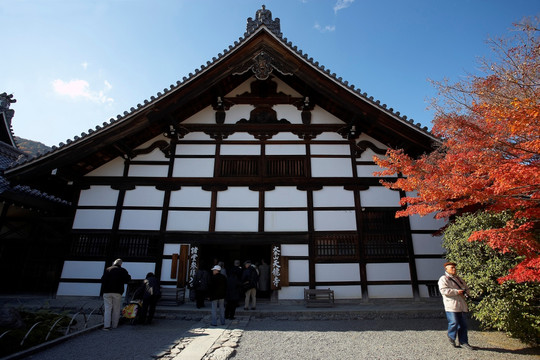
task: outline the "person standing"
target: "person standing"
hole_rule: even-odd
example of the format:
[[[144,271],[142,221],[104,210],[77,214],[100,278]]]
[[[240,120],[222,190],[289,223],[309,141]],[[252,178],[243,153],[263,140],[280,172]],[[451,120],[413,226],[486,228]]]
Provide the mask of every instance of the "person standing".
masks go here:
[[[258,289],[260,293],[261,296],[266,298],[271,296],[270,295],[270,267],[263,258],[262,260],[261,258],[261,263],[258,268],[259,272]]]
[[[146,276],[146,277],[142,284],[143,292],[143,300],[141,308],[139,314],[138,322],[142,324],[151,324],[154,316],[157,303],[161,296],[160,282],[155,275],[150,271]]]
[[[207,296],[209,281],[209,275],[207,270],[205,269],[203,264],[201,264],[198,269],[195,275],[194,280],[194,285],[196,305],[197,309],[204,307],[204,301]]]
[[[439,290],[443,298],[443,302],[448,322],[448,331],[447,335],[450,342],[453,347],[461,347],[470,350],[475,350],[468,342],[468,325],[467,321],[468,309],[466,299],[469,295],[469,289],[464,280],[457,275],[456,263],[452,262],[444,262],[445,273],[438,281]],[[459,345],[456,344],[457,337],[459,340]]]
[[[250,300],[252,305],[251,309],[254,310],[256,309],[256,289],[258,281],[258,274],[256,268],[252,266],[251,260],[246,260],[244,263],[244,268],[241,280],[243,289],[245,292],[245,303],[244,310],[249,310]]]
[[[242,292],[241,280],[242,270],[239,260],[235,260],[235,266],[229,270],[229,275],[227,278],[226,305],[225,306],[225,319],[235,319],[235,315],[236,309],[241,298]]]
[[[131,279],[131,277],[126,269],[122,268],[122,259],[116,259],[113,263],[113,265],[105,269],[104,273],[101,279],[104,304],[104,330],[108,330],[112,328],[117,328],[121,314],[122,300],[122,295],[124,291],[124,285],[128,283]]]
[[[211,302],[212,306],[211,311],[211,326],[217,326],[217,312],[219,307],[219,314],[221,325],[225,325],[225,300],[227,289],[227,277],[221,273],[221,266],[215,265],[212,269],[212,275],[210,281],[209,291],[209,295]]]

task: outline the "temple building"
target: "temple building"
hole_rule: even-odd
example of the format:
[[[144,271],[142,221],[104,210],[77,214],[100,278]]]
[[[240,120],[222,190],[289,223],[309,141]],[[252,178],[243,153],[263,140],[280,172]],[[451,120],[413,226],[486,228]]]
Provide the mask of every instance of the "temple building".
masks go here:
[[[185,287],[198,266],[210,266],[217,260],[230,267],[235,259],[259,262],[264,258],[271,268],[272,300],[302,299],[304,288],[331,288],[337,299],[416,298],[433,296],[443,260],[442,238],[432,234],[444,224],[432,217],[394,218],[405,193],[384,188],[374,172],[382,170],[373,162],[373,156],[384,156],[387,148],[401,148],[414,157],[429,152],[438,141],[430,132],[344,81],[291,44],[281,33],[280,21],[264,6],[248,21],[245,35],[192,74],[114,119],[34,159],[22,159],[5,171],[5,176],[14,184],[22,184],[65,199],[74,207],[71,230],[65,235],[69,245],[58,280],[57,295],[99,296],[102,271],[116,258],[122,258],[133,279],[141,279],[150,271],[155,272],[166,287]]]

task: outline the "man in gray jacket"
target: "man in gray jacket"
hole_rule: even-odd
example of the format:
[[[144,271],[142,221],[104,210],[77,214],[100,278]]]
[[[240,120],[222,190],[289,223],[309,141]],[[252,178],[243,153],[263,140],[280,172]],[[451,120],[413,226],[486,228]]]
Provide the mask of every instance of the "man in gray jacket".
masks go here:
[[[438,282],[439,291],[442,295],[446,314],[448,322],[448,338],[453,347],[460,347],[456,343],[456,337],[459,338],[459,343],[461,347],[470,350],[474,350],[468,343],[468,331],[467,318],[468,308],[466,299],[469,295],[469,289],[464,280],[457,276],[456,263],[452,262],[444,262],[445,274],[441,276]]]

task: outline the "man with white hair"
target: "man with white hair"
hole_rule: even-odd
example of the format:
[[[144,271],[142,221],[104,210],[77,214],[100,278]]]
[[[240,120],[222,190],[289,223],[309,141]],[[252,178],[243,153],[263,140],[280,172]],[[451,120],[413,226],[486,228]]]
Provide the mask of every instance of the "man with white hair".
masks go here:
[[[131,279],[131,277],[126,269],[122,268],[122,259],[117,259],[112,263],[114,264],[106,269],[101,279],[102,281],[102,288],[104,304],[104,325],[103,330],[110,330],[111,328],[117,328],[121,313],[122,299],[122,295],[124,291],[124,285],[128,283]]]

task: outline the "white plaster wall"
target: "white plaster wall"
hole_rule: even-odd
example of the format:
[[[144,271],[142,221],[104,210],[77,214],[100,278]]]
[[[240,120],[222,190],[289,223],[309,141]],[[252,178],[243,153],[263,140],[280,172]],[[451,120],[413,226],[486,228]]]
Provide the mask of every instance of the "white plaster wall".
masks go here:
[[[289,282],[309,282],[309,260],[289,260]]]
[[[113,224],[115,210],[99,209],[78,209],[75,214],[73,226],[73,229],[111,229]]]
[[[177,144],[175,154],[178,155],[215,155],[216,150],[216,146],[212,144],[185,144],[179,143],[181,144]]]
[[[220,154],[223,155],[261,155],[261,145],[249,145],[227,144],[222,144],[220,150]]]
[[[265,146],[266,155],[306,155],[306,146],[302,144],[270,144]]]
[[[264,192],[265,200],[265,207],[269,208],[294,207],[307,207],[307,192],[297,190],[296,187],[288,186],[290,187],[283,186],[279,186],[274,188],[274,190]]]
[[[427,286],[425,285],[420,284],[419,287],[419,293],[420,297],[425,298],[431,297],[429,295],[429,291]]]
[[[215,112],[211,106],[209,106],[188,118],[183,121],[183,123],[190,124],[208,124],[210,123],[215,124]]]
[[[254,232],[258,231],[258,211],[216,211],[216,231],[250,231]]]
[[[235,105],[225,112],[226,113],[225,120],[225,124],[234,124],[240,120],[243,119],[249,120],[250,116],[250,112],[254,109],[254,106],[250,105],[246,105],[242,104],[244,105]]]
[[[173,177],[213,177],[214,169],[214,158],[197,158],[193,159],[187,158],[178,158],[174,160]]]
[[[170,275],[171,275],[172,263],[172,259],[163,259],[162,262],[162,271],[160,280],[163,281],[168,281],[175,280],[177,279],[172,279]]]
[[[316,139],[312,142],[312,144],[316,144],[319,141],[342,141],[344,140],[342,136],[340,134],[333,132],[323,132],[322,134],[318,135]]]
[[[441,236],[433,236],[429,234],[412,234],[412,239],[414,251],[415,254],[430,255],[441,255],[445,253],[445,251],[442,247],[443,237]]]
[[[265,211],[264,215],[265,227],[265,231],[269,232],[274,231],[308,231],[308,217],[306,211]]]
[[[406,280],[410,280],[410,271],[408,263],[371,263],[366,265],[366,273],[368,281],[387,281]]]
[[[377,165],[357,165],[357,173],[358,177],[375,177],[374,172],[379,172],[385,170]],[[376,177],[382,177],[382,178],[395,176],[395,174],[391,174],[393,175],[379,176]]]
[[[302,94],[299,93],[292,88],[287,84],[281,80],[276,78],[274,78],[271,80],[277,83],[277,92],[279,93],[281,92],[287,95],[294,97],[302,97]]]
[[[425,280],[439,280],[440,276],[444,275],[444,269],[443,265],[446,260],[441,258],[442,259],[416,259],[417,274],[418,280],[422,281]]]
[[[162,210],[128,210],[124,209],[122,212],[119,227],[119,229],[124,230],[159,230],[161,221]]]
[[[343,299],[362,299],[362,291],[360,285],[356,285],[340,286],[333,285],[329,287],[327,286],[321,286],[316,288],[320,289],[327,289],[329,288],[334,291],[334,296],[336,300]]]
[[[171,192],[170,201],[170,207],[211,207],[211,198],[212,194],[210,191],[206,191],[199,187],[190,187],[186,186],[181,188],[180,190],[174,191]]]
[[[56,295],[59,296],[99,296],[101,288],[101,283],[72,283],[60,282],[58,288]]]
[[[314,207],[354,207],[354,193],[351,191],[345,190],[343,186],[326,186],[321,189],[313,192],[313,199]]]
[[[122,176],[124,168],[124,160],[120,156],[114,159],[85,175],[90,177],[95,176]]]
[[[351,263],[329,264],[323,263],[325,264],[315,264],[315,278],[317,282],[333,282],[356,281],[360,281],[360,271],[359,264]]]
[[[304,298],[304,287],[283,287],[283,288],[279,290],[278,297],[279,299],[284,300],[300,300]]]
[[[155,263],[151,262],[123,262],[122,266],[127,270],[133,280],[141,280],[145,279],[148,272],[155,272]]]
[[[124,206],[163,206],[164,192],[159,190],[152,186],[137,186],[135,189],[126,191],[125,196],[124,202]]]
[[[210,215],[210,211],[169,211],[167,225],[167,231],[208,231],[209,227]]]
[[[298,110],[295,106],[289,105],[276,105],[272,107],[274,108],[272,109],[276,111],[277,119],[279,120],[284,119],[288,120],[291,124],[302,124],[301,115],[301,111]]]
[[[164,244],[163,255],[169,255],[169,256],[176,253],[177,254],[181,253],[180,252],[180,248],[181,244]]]
[[[240,95],[246,93],[250,93],[251,91],[251,84],[250,84],[252,80],[250,81],[246,81],[244,82],[228,93],[227,92],[226,97],[232,97],[238,95]]]
[[[361,203],[362,207],[400,207],[400,195],[398,191],[391,190],[386,188],[382,186],[370,186],[368,190],[360,191],[360,195]]]
[[[224,143],[225,145],[227,142],[228,141],[252,141],[256,140],[253,135],[250,134],[245,132],[237,132],[233,134],[229,136],[228,136]]]
[[[136,156],[133,160],[138,161],[167,161],[170,159],[167,159],[165,155],[159,148],[156,148],[147,154],[141,154]],[[167,142],[169,141],[167,138]]]
[[[259,201],[259,193],[255,191],[251,191],[248,187],[230,187],[224,191],[219,191],[217,194],[217,207],[258,207]]]
[[[368,285],[368,293],[369,298],[413,298],[412,286],[410,285]]]
[[[344,122],[330,113],[318,106],[315,106],[311,113],[312,113],[311,122],[313,124],[344,124]]]
[[[364,133],[361,133],[358,138],[357,141],[358,144],[361,141],[368,141],[372,143],[377,147],[381,149],[387,149],[388,147],[383,143],[368,135]]]
[[[368,148],[362,153],[361,157],[356,159],[357,161],[368,162],[373,162],[373,158],[374,156],[382,158],[385,156],[377,154],[372,150],[369,148]]]
[[[272,141],[300,141],[301,139],[296,135],[289,132],[280,132],[272,137],[271,140]]]
[[[352,170],[351,159],[347,158],[311,158],[312,176],[315,177],[352,177]]]
[[[309,256],[309,248],[307,244],[282,244],[281,247],[281,255],[284,256]]]
[[[133,177],[167,177],[169,165],[143,165],[131,164],[129,167],[128,176]]]
[[[81,189],[78,206],[116,206],[118,198],[119,191],[113,189],[109,186],[101,186],[95,185],[90,187],[90,189],[82,190]]]
[[[355,211],[348,211],[314,211],[314,226],[316,231],[337,231],[356,230],[356,216]]]
[[[437,230],[441,228],[446,225],[447,221],[444,219],[435,219],[434,214],[430,214],[422,217],[418,215],[409,216],[411,230]]]
[[[101,278],[102,275],[105,268],[105,261],[65,261],[62,269],[61,278],[91,279]]]
[[[186,141],[209,141],[213,143],[216,140],[214,140],[209,136],[211,135],[206,134],[203,132],[191,132],[187,134],[181,139],[181,142]]]
[[[312,155],[345,155],[349,156],[351,153],[350,145],[347,143],[345,144],[314,144],[310,146],[310,151]]]

